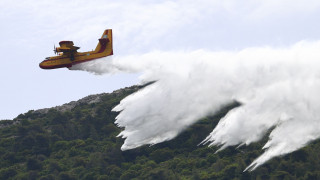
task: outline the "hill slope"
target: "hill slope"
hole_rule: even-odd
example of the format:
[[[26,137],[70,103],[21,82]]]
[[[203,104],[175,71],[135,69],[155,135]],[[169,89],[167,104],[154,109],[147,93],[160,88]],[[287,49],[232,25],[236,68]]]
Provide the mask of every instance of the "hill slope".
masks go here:
[[[242,147],[238,149],[230,148],[215,154],[216,148],[209,148],[205,146],[197,146],[212,130],[221,118],[232,106],[213,116],[201,120],[181,134],[174,140],[149,147],[144,147],[122,152],[120,148],[124,140],[116,137],[121,130],[113,124],[116,114],[110,110],[121,101],[120,100],[142,87],[135,86],[110,93],[89,96],[78,101],[53,108],[31,111],[20,115],[13,120],[0,121],[0,179],[93,179],[320,179],[320,158],[318,154],[320,143],[316,142],[301,150],[281,158],[274,159],[253,172],[242,172],[261,152],[261,147],[266,140],[246,147]]]

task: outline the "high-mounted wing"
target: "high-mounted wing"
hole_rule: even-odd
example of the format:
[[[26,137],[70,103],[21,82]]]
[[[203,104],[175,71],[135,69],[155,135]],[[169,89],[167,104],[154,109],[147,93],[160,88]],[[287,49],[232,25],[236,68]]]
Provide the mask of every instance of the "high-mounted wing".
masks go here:
[[[75,52],[81,47],[74,46],[73,41],[60,41],[59,44],[61,46],[56,48],[56,52]]]

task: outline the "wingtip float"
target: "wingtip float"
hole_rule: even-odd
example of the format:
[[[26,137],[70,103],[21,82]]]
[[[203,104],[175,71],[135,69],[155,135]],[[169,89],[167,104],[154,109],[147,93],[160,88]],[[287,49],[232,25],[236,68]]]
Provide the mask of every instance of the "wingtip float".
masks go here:
[[[94,51],[80,52],[76,51],[80,48],[76,46],[75,47],[72,41],[63,41],[59,42],[60,47],[54,47],[54,52],[59,55],[57,56],[47,57],[46,59],[39,64],[40,68],[45,69],[53,69],[66,67],[68,68],[72,66],[73,65],[89,61],[108,56],[113,55],[112,34],[112,29],[106,29],[103,34],[101,38],[99,39],[99,43]]]

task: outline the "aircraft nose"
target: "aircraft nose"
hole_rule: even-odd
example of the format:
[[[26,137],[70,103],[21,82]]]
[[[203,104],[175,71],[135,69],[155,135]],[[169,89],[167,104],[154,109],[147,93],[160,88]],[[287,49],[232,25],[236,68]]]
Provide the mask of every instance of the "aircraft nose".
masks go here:
[[[43,60],[40,64],[39,62],[39,67],[42,69],[46,69],[44,63],[44,62]]]

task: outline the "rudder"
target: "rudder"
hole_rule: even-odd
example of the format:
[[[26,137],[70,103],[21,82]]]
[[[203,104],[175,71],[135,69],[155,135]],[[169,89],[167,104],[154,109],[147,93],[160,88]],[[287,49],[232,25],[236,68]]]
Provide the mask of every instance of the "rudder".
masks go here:
[[[106,55],[113,55],[112,33],[112,29],[106,29],[103,34],[102,36],[99,40],[99,42],[95,50],[95,53],[102,53]]]

